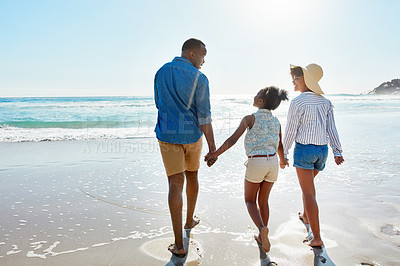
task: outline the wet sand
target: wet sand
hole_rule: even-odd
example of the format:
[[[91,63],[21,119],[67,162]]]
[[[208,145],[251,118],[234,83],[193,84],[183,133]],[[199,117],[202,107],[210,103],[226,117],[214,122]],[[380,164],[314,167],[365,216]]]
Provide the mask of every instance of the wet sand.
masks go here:
[[[185,241],[189,248],[189,254],[184,260],[176,260],[167,250],[168,244],[172,242],[172,231],[167,202],[167,181],[156,141],[151,138],[125,140],[24,143],[1,143],[0,198],[1,221],[0,226],[0,265],[160,265],[185,263],[189,265],[260,265],[264,261],[254,240],[255,227],[247,213],[243,199],[243,189],[244,153],[241,145],[236,145],[210,169],[203,163],[200,170],[200,191],[196,213],[202,221],[196,228],[187,233]],[[399,224],[400,200],[398,193],[381,193],[371,196],[370,191],[377,191],[371,184],[360,185],[344,181],[353,169],[346,165],[340,170],[330,162],[325,172],[318,177],[317,184],[322,236],[329,256],[338,265],[360,265],[366,263],[377,265],[396,265],[400,259],[400,228]],[[314,257],[311,249],[302,243],[307,234],[304,227],[297,217],[297,213],[301,208],[301,197],[294,171],[292,167],[279,173],[281,174],[271,193],[270,239],[272,246],[268,257],[279,265],[312,265]],[[382,191],[396,190],[397,179],[380,184]],[[217,142],[221,142],[225,136],[219,136]]]

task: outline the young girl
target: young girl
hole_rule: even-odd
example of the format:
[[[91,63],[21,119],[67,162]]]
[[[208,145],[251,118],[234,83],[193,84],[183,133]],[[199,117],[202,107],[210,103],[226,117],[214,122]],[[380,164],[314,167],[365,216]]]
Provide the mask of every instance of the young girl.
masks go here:
[[[245,116],[232,136],[228,138],[218,150],[205,156],[205,159],[210,167],[221,154],[233,146],[244,132],[248,129],[244,141],[247,158],[246,164],[245,185],[245,202],[251,218],[259,230],[258,236],[255,236],[256,240],[262,247],[265,252],[269,252],[270,248],[270,243],[268,237],[268,229],[269,211],[268,200],[270,192],[274,183],[277,179],[279,168],[277,154],[278,153],[281,164],[281,168],[285,168],[286,164],[284,157],[283,148],[281,140],[281,127],[277,118],[271,114],[271,110],[275,110],[280,104],[282,100],[287,100],[287,92],[271,86],[260,90],[254,98],[254,106],[259,108],[257,112],[251,115]],[[258,196],[258,207],[256,202]]]
[[[310,224],[314,237],[309,241],[308,245],[313,246],[322,246],[323,242],[320,236],[319,220],[318,215],[318,207],[315,195],[314,179],[318,172],[324,169],[328,154],[328,150],[327,143],[331,145],[334,155],[334,159],[337,165],[343,164],[342,150],[334,120],[332,103],[329,100],[322,96],[323,92],[318,83],[323,75],[322,68],[316,64],[310,64],[304,68],[299,66],[291,66],[291,74],[295,91],[299,91],[302,93],[292,100],[288,113],[285,135],[283,144],[286,163],[289,149],[294,141],[296,142],[294,150],[294,164],[302,191],[304,211],[303,214],[299,213],[299,218],[305,222]]]

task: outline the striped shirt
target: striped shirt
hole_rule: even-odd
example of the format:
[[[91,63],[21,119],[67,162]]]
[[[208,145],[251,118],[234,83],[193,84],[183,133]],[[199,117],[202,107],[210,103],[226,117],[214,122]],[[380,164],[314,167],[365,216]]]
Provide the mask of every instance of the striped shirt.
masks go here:
[[[304,92],[291,101],[287,118],[287,122],[283,144],[285,158],[287,158],[288,152],[294,141],[302,144],[325,145],[329,143],[335,156],[341,156],[342,150],[335,124],[332,103],[324,97],[311,92]]]

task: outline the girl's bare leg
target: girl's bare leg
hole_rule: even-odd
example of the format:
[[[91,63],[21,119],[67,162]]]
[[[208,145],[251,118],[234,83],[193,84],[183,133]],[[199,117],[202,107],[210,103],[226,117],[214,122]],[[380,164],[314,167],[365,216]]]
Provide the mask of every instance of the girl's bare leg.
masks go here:
[[[260,183],[253,183],[246,180],[245,181],[245,186],[244,184],[245,189],[244,193],[245,203],[250,216],[254,223],[260,231],[264,226],[258,207],[256,203],[257,194],[260,187]]]
[[[258,208],[256,201],[258,194],[260,197],[260,188],[262,187],[262,183],[253,183],[245,180],[245,202],[250,216],[255,224],[259,230],[259,235],[256,240],[261,243],[263,247],[264,252],[269,252],[270,248],[270,245],[268,237],[268,228],[264,224],[264,219],[266,218],[266,222],[268,222],[269,214],[269,210],[265,211],[265,206],[263,205],[264,209],[263,212],[264,214],[268,213],[268,217],[263,217],[262,216],[260,211]]]
[[[268,236],[269,230],[268,231],[269,211],[269,198],[270,192],[274,183],[263,181],[260,186],[260,189],[258,195],[258,204],[261,216],[264,226],[261,231],[261,237],[264,251],[269,252],[271,246],[269,240]]]

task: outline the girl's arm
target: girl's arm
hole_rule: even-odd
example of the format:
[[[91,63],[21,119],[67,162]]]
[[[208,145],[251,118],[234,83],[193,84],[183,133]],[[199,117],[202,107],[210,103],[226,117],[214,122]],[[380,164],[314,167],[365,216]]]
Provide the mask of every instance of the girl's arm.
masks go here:
[[[283,148],[282,141],[281,127],[280,126],[279,137],[279,143],[277,152],[280,160],[280,166],[283,170],[286,166],[289,166],[289,164],[287,160],[286,160],[284,156],[284,152]]]
[[[241,122],[239,126],[236,130],[214,153],[210,153],[206,155],[205,160],[208,161],[208,159],[215,158],[215,159],[235,144],[245,131],[247,127],[251,127],[250,128],[254,125],[254,121],[255,119],[253,115],[249,115],[245,117],[244,117]]]

